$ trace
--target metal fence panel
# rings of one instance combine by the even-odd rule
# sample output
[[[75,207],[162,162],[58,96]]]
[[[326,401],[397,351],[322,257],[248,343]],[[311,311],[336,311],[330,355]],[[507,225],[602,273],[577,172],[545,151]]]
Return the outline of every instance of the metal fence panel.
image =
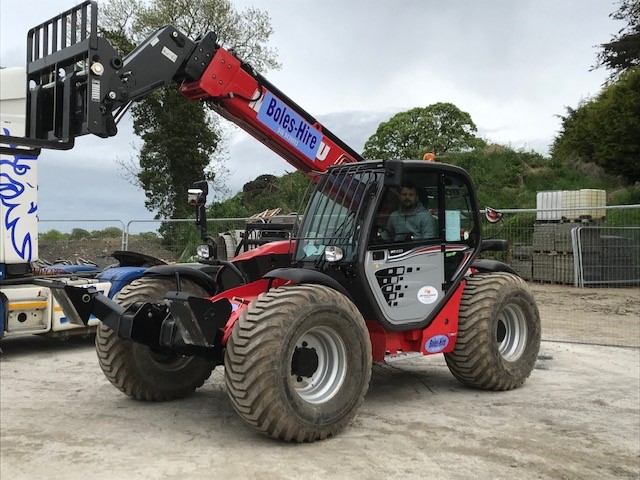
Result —
[[[161,219],[157,220],[133,220],[127,223],[126,230],[124,249],[152,256],[170,262],[186,262],[195,260],[196,249],[198,245],[202,244],[201,233],[193,219]],[[224,249],[226,254],[234,250],[240,235],[244,230],[247,218],[231,218],[229,219],[207,219],[207,233],[217,240],[219,250]]]
[[[524,279],[537,282],[584,286],[613,287],[640,286],[640,205],[600,207],[590,210],[603,215],[595,218],[587,215],[578,216],[586,210],[577,208],[538,210],[533,209],[511,210],[502,210],[502,221],[497,223],[485,221],[483,228],[485,238],[497,238],[509,240],[510,249],[506,252],[492,252],[485,255],[511,264]],[[539,220],[553,218],[559,220]]]
[[[484,222],[484,237],[507,239],[511,248],[506,252],[489,252],[485,255],[508,263],[525,279],[529,281],[542,314],[542,336],[544,340],[617,346],[640,347],[640,216],[640,205],[595,207],[585,212],[584,208],[533,210],[501,210],[503,221],[496,223]],[[597,217],[581,214],[597,212]]]

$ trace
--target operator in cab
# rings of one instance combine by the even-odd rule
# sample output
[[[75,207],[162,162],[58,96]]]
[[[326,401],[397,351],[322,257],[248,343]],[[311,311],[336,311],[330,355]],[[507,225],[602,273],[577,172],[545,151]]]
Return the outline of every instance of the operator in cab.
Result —
[[[424,205],[419,201],[419,197],[416,186],[410,182],[405,182],[401,188],[400,193],[400,208],[390,214],[386,230],[383,235],[385,240],[394,241],[418,240],[431,238],[435,238],[437,235],[438,224],[436,218],[428,212]]]

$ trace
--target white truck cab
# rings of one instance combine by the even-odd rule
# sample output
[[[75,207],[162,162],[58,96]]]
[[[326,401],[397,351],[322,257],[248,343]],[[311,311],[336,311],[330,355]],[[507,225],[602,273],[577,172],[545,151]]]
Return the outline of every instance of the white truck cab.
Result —
[[[37,172],[38,158],[29,153],[15,150],[13,154],[0,153],[0,338],[28,334],[68,335],[72,333],[87,333],[92,329],[70,323],[48,288],[34,284],[30,273],[32,263],[38,260],[38,187]],[[2,68],[0,72],[0,129],[3,134],[22,138],[25,134],[26,90],[26,73],[24,68]],[[108,295],[110,286],[109,282],[97,282],[94,278],[64,277],[65,282],[76,286],[91,285]],[[92,319],[89,326],[93,327],[98,324],[98,319]]]

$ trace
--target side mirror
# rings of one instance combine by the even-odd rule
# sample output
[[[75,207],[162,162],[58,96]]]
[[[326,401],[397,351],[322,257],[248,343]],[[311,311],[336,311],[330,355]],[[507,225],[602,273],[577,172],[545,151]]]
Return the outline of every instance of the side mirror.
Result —
[[[206,203],[208,191],[208,182],[203,180],[204,181],[198,181],[193,183],[192,188],[188,189],[188,204],[195,207],[204,206]]]
[[[485,207],[485,214],[486,218],[489,223],[496,223],[502,220],[502,213],[490,207]]]
[[[384,184],[389,187],[400,187],[402,184],[403,169],[404,165],[403,161],[399,160],[384,160],[385,175]]]
[[[188,205],[195,207],[195,212],[196,216],[195,223],[199,230],[202,239],[208,242],[209,236],[207,232],[206,209],[205,205],[206,205],[208,189],[208,184],[206,180],[193,182],[192,188],[188,189]]]

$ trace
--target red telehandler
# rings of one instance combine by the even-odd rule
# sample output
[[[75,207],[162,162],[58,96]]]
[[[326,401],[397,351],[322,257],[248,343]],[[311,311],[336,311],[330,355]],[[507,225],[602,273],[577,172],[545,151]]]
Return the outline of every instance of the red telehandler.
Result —
[[[193,41],[172,26],[162,27],[123,59],[96,30],[97,5],[87,1],[29,31],[27,73],[29,82],[26,138],[2,140],[36,148],[71,148],[75,137],[87,134],[109,137],[117,133],[116,123],[131,103],[172,82],[179,82],[181,92],[189,99],[203,102],[259,140],[317,182],[300,226],[292,240],[269,243],[228,261],[210,260],[215,276],[187,267],[145,276],[124,287],[113,301],[91,288],[79,288],[48,281],[70,320],[85,324],[92,313],[101,320],[96,339],[99,362],[108,379],[120,390],[136,399],[169,400],[187,396],[206,381],[215,366],[224,366],[227,389],[234,408],[247,423],[264,434],[289,441],[314,441],[334,434],[350,422],[363,401],[370,382],[372,362],[385,362],[442,352],[453,375],[464,384],[481,389],[508,390],[522,385],[531,373],[539,350],[541,330],[538,308],[526,284],[507,264],[478,257],[483,250],[506,250],[506,240],[483,240],[478,205],[470,176],[461,168],[436,162],[389,160],[366,161],[251,67],[217,43],[215,32]],[[431,232],[398,231],[398,211],[407,217],[404,188],[416,199],[412,207],[430,215]],[[194,190],[193,202],[202,207],[206,191]]]

